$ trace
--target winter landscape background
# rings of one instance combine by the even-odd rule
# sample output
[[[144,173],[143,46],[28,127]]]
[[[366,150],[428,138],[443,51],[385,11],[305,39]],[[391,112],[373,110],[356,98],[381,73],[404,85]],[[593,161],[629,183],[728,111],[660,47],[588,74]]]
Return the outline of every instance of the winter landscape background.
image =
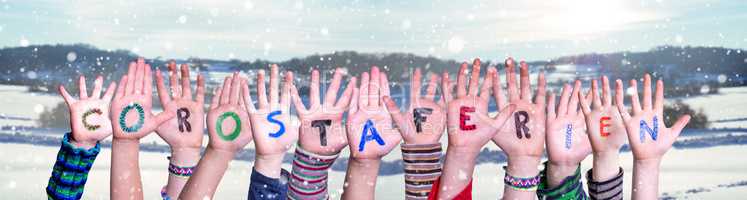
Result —
[[[409,74],[417,66],[430,73],[450,72],[454,78],[460,63],[479,57],[485,66],[497,66],[503,75],[503,59],[509,56],[528,61],[533,82],[540,71],[547,73],[549,89],[558,91],[561,84],[577,79],[584,80],[584,87],[589,87],[587,80],[604,75],[625,80],[639,78],[646,72],[666,81],[667,124],[683,113],[694,115],[693,119],[661,163],[660,199],[733,199],[747,194],[747,124],[747,29],[742,25],[747,19],[747,1],[686,0],[596,1],[592,0],[464,1],[312,1],[284,0],[268,2],[256,1],[177,1],[169,2],[64,0],[15,1],[0,0],[0,159],[0,191],[6,199],[42,199],[63,132],[69,131],[66,108],[55,87],[63,83],[73,95],[77,93],[76,77],[82,74],[90,79],[103,74],[107,82],[121,78],[129,61],[142,56],[156,68],[171,60],[188,64],[196,71],[209,77],[207,92],[220,83],[224,77],[235,70],[252,79],[257,71],[274,63],[297,74],[296,82],[305,94],[311,69],[321,69],[325,81],[336,66],[345,69],[346,76],[357,75],[375,64],[388,72],[393,96],[401,106],[407,105]],[[168,147],[157,135],[152,134],[141,140],[140,162],[146,199],[160,199],[159,191],[166,182]],[[505,156],[496,145],[489,143],[480,154],[474,176],[473,193],[476,199],[496,199],[502,195]],[[246,199],[254,152],[251,144],[237,156],[222,181],[215,199]],[[398,147],[384,158],[377,184],[376,199],[404,199],[401,153]],[[83,199],[109,199],[110,137],[108,138],[90,174]],[[341,195],[348,153],[345,149],[331,170],[330,193],[335,200]],[[632,181],[632,156],[625,146],[620,160],[625,172],[625,196],[629,199]],[[581,164],[584,171],[591,168],[591,156]],[[288,154],[283,168],[289,169],[292,155]],[[154,106],[161,109],[155,93]]]

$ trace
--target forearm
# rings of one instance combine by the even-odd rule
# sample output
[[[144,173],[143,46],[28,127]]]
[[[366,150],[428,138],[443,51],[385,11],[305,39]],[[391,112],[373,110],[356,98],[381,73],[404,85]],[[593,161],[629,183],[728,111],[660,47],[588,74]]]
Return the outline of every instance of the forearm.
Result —
[[[288,194],[288,199],[301,199],[310,200],[312,199],[325,200],[329,198],[328,193],[328,170],[332,165],[338,156],[339,155],[324,156],[311,153],[304,150],[299,146],[298,146],[295,152],[295,157],[294,159]]]
[[[114,138],[112,142],[112,154],[110,184],[111,199],[143,199],[143,194],[142,187],[139,164],[139,140],[118,139]]]
[[[199,162],[191,178],[188,180],[179,196],[179,199],[202,199],[206,197],[212,198],[214,196],[216,189],[229,165],[230,161],[234,158],[235,152],[226,151],[222,150],[218,150],[208,147],[205,152],[204,157]]]
[[[513,158],[509,156],[507,165],[506,169],[506,173],[516,177],[533,177],[538,175],[539,171],[538,166],[540,161],[540,157],[531,157],[527,156],[523,157],[515,157]],[[508,185],[504,185],[504,194],[503,199],[532,199],[536,198],[536,190],[518,190]]]
[[[376,181],[381,161],[378,159],[362,159],[350,158],[348,161],[348,167],[345,180],[344,191],[342,195],[342,199],[371,200],[375,199],[375,189]]]
[[[560,186],[566,177],[574,175],[575,172],[578,168],[580,163],[574,163],[576,164],[568,163],[564,164],[560,163],[554,163],[550,161],[547,163],[546,174],[547,181],[549,188],[554,188]]]
[[[200,148],[172,148],[171,152],[170,163],[172,165],[182,167],[192,167],[196,166],[200,158]],[[169,172],[168,183],[166,187],[166,194],[170,197],[179,197],[180,193],[190,177],[180,176]]]
[[[433,184],[441,175],[442,170],[441,159],[442,149],[440,143],[436,143],[432,144],[401,144],[405,171],[405,197],[409,200],[416,200],[427,199]]]
[[[544,170],[540,172],[540,178],[541,180],[537,190],[537,196],[541,199],[575,200],[578,199],[587,199],[588,197],[585,192],[581,180],[582,177],[580,169],[580,165],[571,166],[563,165],[559,166],[546,161]],[[556,182],[554,186],[550,184],[551,179],[550,176],[558,176],[561,174],[564,174],[568,176],[562,177],[560,181],[554,180]],[[554,170],[553,175],[550,174],[553,168]],[[572,170],[569,172],[566,170]],[[561,177],[554,177],[557,178]]]
[[[445,159],[443,168],[443,172],[440,178],[440,186],[449,186],[440,188],[439,189],[438,197],[441,199],[451,199],[460,194],[465,187],[471,183],[477,156],[479,151],[459,149],[460,148],[448,148]],[[471,193],[471,191],[467,191],[465,192]]]
[[[619,163],[619,152],[615,151],[616,152],[598,152],[600,153],[595,152],[593,155],[593,166],[592,171],[593,177],[592,177],[595,181],[599,181],[608,180],[614,177],[618,174],[620,166]]]
[[[653,199],[658,198],[658,183],[659,173],[660,159],[652,159],[650,160],[634,160],[633,181],[633,188],[632,199]]]
[[[100,150],[100,146],[96,143],[92,148],[88,145],[76,145],[70,138],[68,133],[63,138],[60,150],[57,155],[56,161],[50,178],[46,190],[49,199],[80,199],[82,195],[87,180],[88,174]]]
[[[273,178],[279,178],[281,174],[281,167],[285,152],[280,154],[266,155],[261,155],[257,154],[255,157],[254,170],[268,177]]]

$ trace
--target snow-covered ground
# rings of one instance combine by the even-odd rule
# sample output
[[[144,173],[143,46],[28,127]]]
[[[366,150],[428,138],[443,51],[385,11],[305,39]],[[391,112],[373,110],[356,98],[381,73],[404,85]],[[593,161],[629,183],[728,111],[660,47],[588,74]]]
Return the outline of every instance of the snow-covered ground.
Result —
[[[724,146],[703,149],[673,150],[668,153],[662,167],[659,191],[682,196],[685,190],[700,188],[710,189],[710,192],[686,195],[696,199],[719,199],[747,194],[747,187],[723,188],[715,187],[720,184],[727,184],[747,180],[747,160],[738,158],[747,153],[747,148],[743,146]],[[0,147],[0,157],[4,158],[0,163],[0,169],[4,169],[6,173],[0,173],[0,193],[5,194],[7,199],[43,199],[45,186],[58,148],[54,147],[2,143]],[[59,96],[26,93],[26,87],[0,85],[0,126],[33,126],[40,110],[48,109],[62,101]],[[743,103],[747,96],[747,86],[737,88],[721,88],[721,94],[694,97],[682,100],[697,109],[703,109],[711,120],[726,120],[712,123],[713,128],[747,128],[747,121],[738,119],[747,118],[747,103]],[[156,153],[142,153],[140,160],[146,199],[158,199],[158,193],[166,180],[166,154]],[[250,171],[252,162],[234,161],[226,175],[215,199],[242,199],[246,196]],[[477,199],[495,199],[501,195],[502,189],[501,177],[504,173],[498,164],[483,164],[477,166],[475,171],[474,194]],[[108,199],[110,150],[103,149],[89,177],[85,199]],[[377,184],[377,198],[382,199],[402,199],[404,194],[403,176],[399,175],[379,176]],[[330,182],[333,199],[339,198],[342,188],[344,172],[332,172]],[[621,162],[626,172],[626,195],[630,194],[630,187],[632,171],[632,155],[626,152],[621,158]],[[151,134],[140,142],[147,143],[157,143],[164,144],[156,134]],[[402,158],[398,147],[383,159],[388,160],[396,160]],[[583,170],[591,168],[591,159],[587,159],[583,164]],[[496,145],[488,143],[487,148],[497,149]],[[15,118],[4,120],[2,116]],[[342,156],[347,156],[348,152],[343,152]],[[252,144],[246,148],[253,148]],[[446,137],[441,141],[446,142]]]

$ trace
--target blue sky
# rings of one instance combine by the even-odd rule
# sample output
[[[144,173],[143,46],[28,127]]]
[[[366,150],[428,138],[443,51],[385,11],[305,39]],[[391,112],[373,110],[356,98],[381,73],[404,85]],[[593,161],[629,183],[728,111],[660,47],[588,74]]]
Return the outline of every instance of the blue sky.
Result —
[[[343,0],[291,1],[284,0],[264,1],[156,1],[134,0],[121,1],[65,0],[0,0],[0,47],[65,43],[88,43],[103,49],[128,49],[146,57],[185,58],[192,56],[222,59],[234,58],[243,60],[266,59],[277,61],[319,53],[329,53],[341,50],[354,50],[364,52],[405,52],[461,60],[478,57],[488,60],[501,60],[508,55],[529,60],[549,59],[565,55],[594,52],[633,51],[644,51],[658,45],[722,46],[732,48],[746,48],[747,42],[747,1],[741,0],[718,1],[712,0],[535,0],[513,1],[504,0],[464,1],[347,1]]]

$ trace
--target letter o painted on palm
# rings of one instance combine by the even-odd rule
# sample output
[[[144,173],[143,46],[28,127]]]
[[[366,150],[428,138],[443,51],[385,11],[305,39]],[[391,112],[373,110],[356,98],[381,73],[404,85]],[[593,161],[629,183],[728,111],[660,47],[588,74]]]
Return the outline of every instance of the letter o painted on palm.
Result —
[[[119,124],[122,130],[129,133],[137,132],[138,131],[143,127],[145,114],[144,109],[140,104],[136,103],[132,103],[123,108],[123,109],[119,116]],[[132,110],[133,109],[137,110],[138,114],[138,120],[135,125],[131,126],[127,126],[125,119],[128,112]]]
[[[232,141],[236,139],[239,135],[241,131],[241,121],[238,115],[234,112],[227,112],[220,115],[216,123],[216,131],[218,136],[222,139],[226,141]],[[236,123],[234,130],[233,130],[230,135],[226,135],[223,133],[222,126],[223,121],[230,116]]]

